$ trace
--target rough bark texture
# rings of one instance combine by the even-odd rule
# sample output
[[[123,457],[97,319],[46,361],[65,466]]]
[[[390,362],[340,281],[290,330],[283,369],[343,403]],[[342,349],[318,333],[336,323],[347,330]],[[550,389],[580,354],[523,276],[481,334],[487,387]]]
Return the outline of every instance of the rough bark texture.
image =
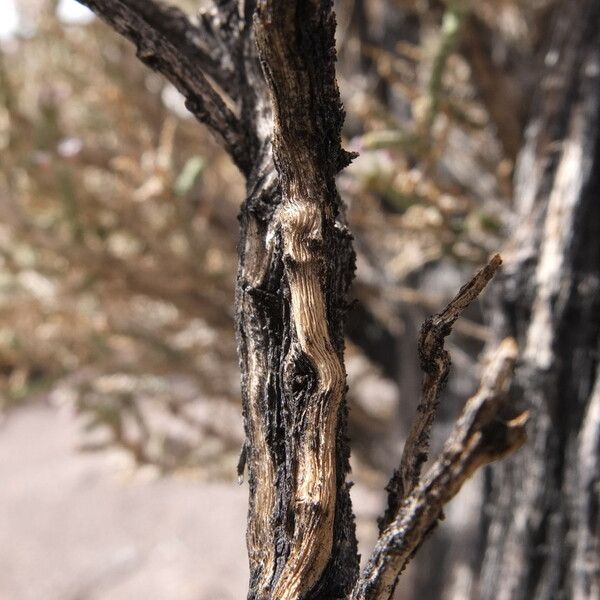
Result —
[[[163,74],[186,96],[189,110],[210,128],[247,178],[247,197],[240,210],[240,235],[236,306],[246,443],[243,454],[247,466],[250,491],[247,540],[250,567],[249,598],[253,600],[327,600],[347,598],[389,599],[400,571],[441,516],[443,504],[453,496],[474,469],[516,448],[524,439],[524,419],[505,412],[502,392],[508,380],[514,345],[507,358],[505,344],[496,369],[469,403],[440,457],[422,477],[421,470],[429,432],[448,365],[443,341],[461,310],[479,294],[501,261],[496,257],[459,292],[457,299],[425,326],[422,343],[425,374],[423,405],[400,468],[402,487],[393,494],[381,537],[364,573],[359,575],[359,561],[347,476],[349,468],[349,446],[346,437],[346,387],[343,354],[346,297],[354,272],[354,255],[334,177],[353,157],[341,148],[342,111],[335,76],[335,21],[331,0],[251,1],[221,0],[194,21],[154,0],[83,0],[108,23],[137,46],[140,59]]]
[[[379,524],[381,532],[388,526],[398,511],[402,501],[414,488],[419,483],[422,467],[428,456],[430,435],[439,402],[440,394],[447,381],[451,363],[449,354],[444,348],[444,339],[451,333],[452,327],[462,313],[479,295],[492,278],[502,262],[497,254],[485,268],[476,275],[473,280],[463,287],[458,294],[441,313],[427,319],[422,328],[419,343],[419,356],[422,370],[424,374],[422,386],[422,397],[417,409],[417,414],[413,422],[403,450],[400,467],[394,474],[387,486],[388,496],[388,505],[385,513]]]
[[[486,495],[490,510],[484,517],[484,556],[477,599],[579,599],[600,597],[600,385],[598,356],[600,336],[600,4],[597,0],[566,1],[558,6],[553,33],[545,57],[545,68],[527,131],[525,148],[520,153],[515,192],[520,224],[505,255],[508,263],[499,282],[496,331],[499,337],[513,335],[522,347],[511,396],[532,411],[530,440],[520,453],[494,470]]]
[[[255,32],[273,109],[273,154],[279,178],[282,200],[258,236],[270,263],[267,275],[276,274],[274,289],[262,289],[261,282],[249,280],[243,264],[240,270],[242,302],[240,345],[251,344],[249,365],[241,361],[249,380],[245,390],[252,494],[255,500],[250,509],[248,538],[252,577],[250,598],[300,598],[311,592],[312,598],[341,598],[348,593],[357,573],[356,539],[346,476],[349,452],[345,434],[345,373],[343,365],[343,319],[345,296],[355,268],[349,233],[339,219],[340,205],[333,176],[349,161],[339,144],[343,117],[334,72],[334,19],[328,3],[259,3],[255,17]],[[253,364],[253,356],[274,350],[264,366]],[[264,376],[264,384],[254,381]]]

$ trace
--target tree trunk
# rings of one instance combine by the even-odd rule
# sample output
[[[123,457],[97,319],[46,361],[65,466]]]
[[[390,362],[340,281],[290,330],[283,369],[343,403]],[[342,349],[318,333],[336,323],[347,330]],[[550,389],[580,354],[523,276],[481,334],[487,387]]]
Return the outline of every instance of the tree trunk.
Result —
[[[348,594],[359,573],[354,522],[346,477],[349,467],[349,450],[346,434],[345,372],[343,362],[343,326],[347,291],[355,271],[351,238],[341,218],[341,205],[333,177],[350,159],[339,146],[343,116],[334,74],[334,20],[326,3],[320,8],[309,3],[263,3],[259,6],[255,20],[255,33],[274,111],[272,144],[280,192],[272,197],[267,211],[257,211],[250,200],[242,208],[241,260],[238,281],[238,330],[250,489],[250,503],[247,538],[251,573],[249,598],[302,598],[342,598]]]
[[[527,130],[525,146],[520,154],[516,178],[516,200],[520,223],[505,256],[508,263],[499,282],[495,331],[498,337],[515,336],[521,350],[512,390],[513,400],[530,409],[532,417],[528,443],[521,452],[494,469],[486,493],[488,510],[483,518],[483,558],[477,599],[568,599],[600,598],[600,384],[598,355],[600,335],[600,6],[599,0],[566,0],[557,8],[555,24],[545,56],[545,69]]]

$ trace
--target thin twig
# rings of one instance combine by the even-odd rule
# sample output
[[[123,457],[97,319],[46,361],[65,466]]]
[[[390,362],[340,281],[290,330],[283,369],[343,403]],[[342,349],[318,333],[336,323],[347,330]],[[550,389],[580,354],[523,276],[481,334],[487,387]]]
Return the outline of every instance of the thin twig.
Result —
[[[455,496],[465,481],[474,473],[477,468],[500,458],[515,450],[523,444],[526,438],[525,426],[528,416],[527,412],[507,417],[504,399],[512,374],[517,355],[517,347],[513,338],[507,338],[502,343],[485,371],[479,391],[467,403],[440,456],[433,464],[425,476],[403,501],[396,514],[382,533],[352,595],[352,600],[388,600],[392,595],[397,578],[416,551],[425,537],[435,526],[442,515],[444,505]]]
[[[444,347],[444,340],[451,332],[453,325],[461,314],[479,295],[490,281],[502,262],[500,255],[495,255],[484,268],[479,271],[458,293],[442,312],[426,320],[422,327],[419,342],[419,354],[421,367],[424,372],[421,400],[404,448],[399,469],[395,471],[386,488],[388,492],[388,504],[385,514],[379,521],[380,531],[384,529],[394,517],[402,501],[418,483],[422,466],[427,459],[428,455],[430,433],[438,406],[440,394],[446,382],[451,363],[449,354]]]

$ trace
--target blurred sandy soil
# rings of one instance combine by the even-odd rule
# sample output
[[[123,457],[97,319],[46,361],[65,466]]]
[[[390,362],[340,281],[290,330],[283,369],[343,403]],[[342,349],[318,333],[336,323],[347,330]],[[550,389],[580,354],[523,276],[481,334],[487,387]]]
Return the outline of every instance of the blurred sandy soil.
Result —
[[[244,539],[247,487],[231,483],[209,483],[192,479],[144,477],[144,472],[126,473],[110,453],[86,454],[75,451],[81,435],[77,422],[65,411],[36,404],[11,412],[0,427],[0,600],[236,600],[245,597],[247,571]],[[353,489],[358,519],[358,532],[368,546],[374,535],[374,520],[381,498],[360,484]]]
[[[48,408],[32,407],[13,413],[3,425],[0,434],[0,566],[0,599],[5,600],[226,600],[243,597],[247,574],[244,545],[246,489],[235,484],[207,483],[176,478],[147,480],[139,475],[133,478],[119,473],[108,454],[88,455],[74,452],[78,433],[76,425],[68,414]]]

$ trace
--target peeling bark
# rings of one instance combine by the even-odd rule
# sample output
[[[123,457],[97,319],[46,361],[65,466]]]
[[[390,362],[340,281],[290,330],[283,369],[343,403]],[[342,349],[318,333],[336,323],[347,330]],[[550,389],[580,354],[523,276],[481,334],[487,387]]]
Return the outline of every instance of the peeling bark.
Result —
[[[266,231],[267,242],[281,263],[280,295],[284,319],[279,363],[271,374],[278,379],[275,411],[282,413],[281,430],[269,432],[272,406],[261,417],[271,441],[266,450],[275,454],[275,468],[282,482],[256,481],[259,489],[266,486],[276,491],[270,506],[265,506],[275,527],[275,553],[263,567],[256,597],[300,598],[317,586],[313,598],[343,597],[356,577],[357,563],[353,520],[345,477],[348,469],[348,448],[345,439],[345,380],[342,326],[346,292],[354,270],[354,256],[346,228],[339,219],[340,203],[333,178],[347,159],[339,144],[343,116],[334,75],[333,50],[334,20],[330,8],[308,3],[260,3],[255,18],[256,43],[270,93],[273,115],[273,155],[280,181],[281,201]],[[343,561],[327,570],[332,555],[346,555]],[[279,455],[272,451],[285,440]],[[255,458],[262,461],[262,452]]]

